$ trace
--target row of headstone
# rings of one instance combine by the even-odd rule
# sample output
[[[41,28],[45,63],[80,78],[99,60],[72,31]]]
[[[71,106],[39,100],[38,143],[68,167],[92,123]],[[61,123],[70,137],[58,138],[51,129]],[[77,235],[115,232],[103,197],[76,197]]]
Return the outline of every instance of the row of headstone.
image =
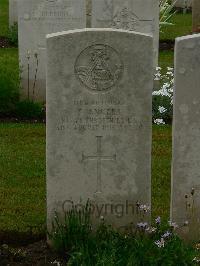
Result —
[[[157,0],[92,0],[86,2],[86,0],[18,0],[18,20],[19,42],[19,54],[21,69],[23,96],[44,102],[46,98],[46,77],[45,73],[46,49],[45,38],[46,34],[60,32],[64,30],[69,30],[85,28],[89,26],[93,28],[110,28],[123,29],[131,31],[137,31],[143,33],[152,34],[154,41],[154,64],[156,67],[158,60],[159,32],[159,1]]]
[[[192,1],[194,0],[173,0],[174,4],[175,7],[184,9],[187,8],[187,9],[192,7]]]
[[[61,213],[69,209],[74,205],[80,207],[85,205],[89,198],[94,220],[97,225],[103,216],[106,222],[118,228],[124,228],[135,225],[140,219],[137,208],[140,204],[151,205],[151,173],[152,109],[151,104],[152,100],[153,72],[153,38],[147,35],[134,32],[110,29],[86,29],[53,34],[47,36],[47,196],[48,224],[49,228],[55,212]],[[185,237],[194,240],[200,237],[200,102],[200,34],[176,39],[174,115],[173,138],[173,150],[171,219],[180,225],[189,224],[182,231]],[[142,216],[147,222],[150,218]]]
[[[200,1],[198,0],[174,0],[174,6],[178,8],[187,9],[193,8],[192,9],[192,30],[195,34],[196,33],[200,32]]]
[[[19,46],[19,56],[21,68],[22,69],[21,73],[23,93],[22,93],[24,97],[45,102],[46,96],[46,40],[45,38],[47,33],[60,32],[66,30],[81,28],[86,28],[86,21],[85,0],[61,0],[57,1],[45,0],[18,0],[18,24]]]
[[[17,2],[19,0],[9,0],[9,25],[10,27],[14,25],[14,24],[18,22],[18,17]]]
[[[193,32],[200,32],[200,1],[198,0],[193,0],[193,20],[192,18],[193,24]]]
[[[188,221],[190,223],[181,230],[185,238],[192,240],[199,240],[200,236],[200,151],[200,97],[200,34],[177,38],[176,42],[175,57],[175,82],[174,105],[173,134],[172,188],[171,215],[174,221],[181,225]]]

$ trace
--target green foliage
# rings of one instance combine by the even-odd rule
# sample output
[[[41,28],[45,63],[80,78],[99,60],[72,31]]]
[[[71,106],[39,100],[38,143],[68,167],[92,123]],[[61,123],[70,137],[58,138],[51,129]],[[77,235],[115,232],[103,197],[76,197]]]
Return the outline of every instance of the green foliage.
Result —
[[[161,67],[161,71],[163,75],[166,71],[167,67],[173,67],[174,63],[174,52],[172,51],[160,51],[159,56],[159,66]]]
[[[8,33],[8,37],[10,44],[15,45],[13,46],[18,47],[18,25],[17,23],[13,23],[15,24],[11,26]]]
[[[188,246],[173,233],[173,229],[167,225],[156,225],[156,231],[153,233],[147,233],[147,228],[142,230],[138,228],[125,234],[126,233],[120,233],[109,226],[106,226],[103,221],[95,233],[90,229],[92,228],[89,217],[89,213],[84,211],[83,214],[82,214],[73,210],[66,213],[64,223],[60,221],[57,215],[53,224],[52,234],[49,234],[53,244],[53,247],[69,260],[68,261],[67,265],[74,266],[78,265],[91,266],[97,265],[108,266],[125,266],[132,265],[136,266],[145,265],[151,266],[170,265],[193,265],[192,261],[196,254],[196,251],[190,246]],[[162,247],[158,247],[156,243],[160,238],[163,239],[164,243]],[[168,236],[162,236],[167,232]]]
[[[170,21],[173,16],[175,15],[176,11],[173,10],[175,2],[174,4],[174,2],[170,2],[167,0],[160,0],[160,4],[159,2],[160,8],[160,28],[161,30],[163,26],[166,26],[173,25]]]
[[[8,24],[9,8],[9,1],[7,0],[0,0],[0,36],[7,36],[8,32]]]
[[[37,102],[33,102],[32,100],[25,100],[21,101],[16,104],[16,108],[15,112],[17,117],[23,119],[40,119],[44,118],[44,108],[42,104]]]
[[[158,82],[160,87],[159,90],[154,90],[152,94],[153,98],[152,103],[153,101],[152,112],[153,122],[156,124],[169,124],[172,122],[173,112],[173,100],[174,80],[174,69],[170,67],[167,68],[167,72],[163,73],[161,68],[157,66],[157,71],[155,74],[155,81]]]
[[[170,124],[172,123],[173,111],[173,107],[171,103],[171,99],[169,97],[165,96],[158,95],[158,96],[153,95],[152,103],[152,111],[153,121],[157,119],[158,118],[162,119],[166,124]],[[166,112],[161,113],[159,112],[159,108],[160,106],[164,107],[166,111]]]
[[[45,125],[37,123],[0,123],[0,195],[0,239],[10,239],[17,242],[17,244],[24,242],[28,239],[32,240],[38,238],[41,234],[41,230],[45,238],[45,232],[44,228],[46,224],[46,204],[45,197],[46,193],[45,168]]]
[[[152,155],[152,217],[161,216],[166,222],[169,216],[170,204],[170,199],[171,177],[171,167],[172,145],[172,137],[171,126],[161,125],[163,126],[155,126],[154,124],[153,129]]]
[[[5,75],[0,77],[0,116],[8,115],[13,112],[14,109],[19,97],[19,89],[17,85],[11,78]]]
[[[20,72],[18,64],[18,53],[17,49],[13,48],[6,49],[0,49],[0,117],[10,116],[17,117],[23,119],[43,119],[45,115],[45,111],[43,105],[39,103],[35,103],[31,100],[27,100],[19,102],[20,86]]]
[[[55,218],[53,222],[52,223],[52,231],[48,233],[49,239],[51,240],[54,247],[56,251],[60,253],[65,254],[66,251],[70,252],[75,249],[76,250],[79,245],[84,245],[85,241],[87,241],[88,237],[91,233],[89,204],[87,204],[83,210],[78,210],[75,207],[71,210],[65,213],[64,217],[64,221],[65,222],[61,223],[59,217],[56,213]]]
[[[164,27],[163,26],[162,31],[160,34],[160,39],[165,41],[168,40],[174,41],[175,38],[178,37],[190,34],[192,33],[192,14],[190,13],[188,14],[175,14],[171,19],[171,23],[174,24],[168,27]]]
[[[12,115],[14,111],[16,104],[17,103],[19,99],[20,83],[19,73],[18,62],[18,57],[17,50],[12,48],[13,49],[0,49],[0,116],[3,116]]]

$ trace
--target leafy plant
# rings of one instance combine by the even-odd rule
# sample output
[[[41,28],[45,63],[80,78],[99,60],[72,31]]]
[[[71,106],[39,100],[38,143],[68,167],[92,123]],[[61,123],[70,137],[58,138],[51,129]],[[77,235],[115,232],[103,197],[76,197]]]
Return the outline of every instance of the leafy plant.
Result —
[[[176,2],[176,1],[173,2],[169,2],[169,0],[160,0],[160,30],[161,30],[163,26],[173,25],[173,24],[169,22],[172,17],[176,14],[176,11],[173,11],[174,6]]]
[[[31,100],[25,100],[18,102],[16,105],[16,113],[17,117],[24,119],[40,119],[44,118],[44,106],[40,103],[34,102]]]
[[[18,47],[18,25],[19,24],[15,23],[9,28],[8,34],[8,38],[10,43],[16,47]]]
[[[52,225],[52,232],[48,235],[55,249],[67,258],[67,265],[75,266],[76,265],[92,266],[97,265],[111,266],[117,265],[122,266],[133,265],[137,266],[142,265],[158,266],[163,265],[194,265],[193,259],[197,257],[198,252],[191,246],[185,244],[175,233],[176,223],[162,224],[160,217],[157,218],[152,226],[151,226],[144,222],[138,223],[137,227],[133,230],[121,233],[106,224],[103,219],[96,232],[92,231],[92,226],[90,218],[90,213],[87,206],[82,212],[78,211],[74,208],[66,213],[63,223],[56,213],[56,215]]]
[[[55,213],[55,217],[53,222],[52,223],[52,228],[51,232],[48,232],[48,236],[49,238],[52,242],[53,246],[57,252],[64,254],[68,254],[70,252],[75,249],[76,250],[79,245],[84,245],[84,242],[87,241],[91,233],[90,211],[89,206],[89,202],[82,210],[78,210],[74,207],[70,210],[64,213],[64,221],[61,220],[57,213]]]
[[[3,71],[5,72],[1,73],[0,82],[0,116],[4,116],[11,115],[15,109],[15,107],[19,99],[19,80],[12,79],[7,71]]]
[[[174,75],[173,68],[169,67],[167,68],[167,72],[164,74],[161,73],[161,69],[159,66],[155,75],[155,81],[159,82],[160,86],[162,87],[158,90],[153,91],[152,96],[153,94],[152,102],[153,100],[153,111],[152,109],[153,123],[156,124],[169,124],[172,122],[173,112],[173,95],[174,79]]]

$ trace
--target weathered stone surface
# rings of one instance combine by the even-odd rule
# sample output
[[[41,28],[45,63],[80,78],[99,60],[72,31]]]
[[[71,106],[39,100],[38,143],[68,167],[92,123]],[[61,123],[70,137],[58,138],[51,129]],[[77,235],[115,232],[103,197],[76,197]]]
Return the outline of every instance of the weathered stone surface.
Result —
[[[112,28],[123,29],[133,31],[137,31],[142,33],[151,34],[154,39],[154,65],[158,64],[159,35],[159,0],[98,0],[92,0],[92,27],[97,28]]]
[[[198,0],[193,0],[193,5],[192,9],[193,17],[193,32],[200,32],[200,1]]]
[[[91,28],[91,24],[92,14],[92,0],[86,0],[86,8],[87,22],[87,28]]]
[[[17,0],[9,0],[9,25],[12,26],[13,24],[18,22],[18,17],[17,4]]]
[[[45,68],[46,62],[46,43],[45,38],[46,34],[51,33],[58,32],[66,30],[86,27],[86,21],[85,0],[18,0],[19,20],[19,52],[20,62],[22,69],[22,78],[23,96],[27,98],[29,90],[29,97],[41,101],[45,101],[46,81],[46,72]]]
[[[176,222],[180,225],[183,225],[185,221],[189,221],[189,227],[180,230],[186,239],[199,239],[200,235],[200,143],[199,139],[200,133],[200,34],[189,36],[176,39],[176,53],[175,64],[176,68],[175,75],[174,123],[173,128],[173,162],[172,173],[173,177],[172,184],[172,195],[171,212],[172,220]]]
[[[151,36],[125,31],[105,29],[81,30],[71,31],[61,34],[47,35],[47,56],[48,60],[47,71],[47,191],[48,223],[52,219],[55,209],[61,211],[63,207],[65,210],[71,206],[70,200],[76,204],[80,202],[85,204],[88,199],[92,202],[95,212],[93,217],[99,221],[102,215],[108,223],[121,227],[142,218],[136,216],[136,201],[150,204],[151,198],[151,117],[153,59],[152,40]]]

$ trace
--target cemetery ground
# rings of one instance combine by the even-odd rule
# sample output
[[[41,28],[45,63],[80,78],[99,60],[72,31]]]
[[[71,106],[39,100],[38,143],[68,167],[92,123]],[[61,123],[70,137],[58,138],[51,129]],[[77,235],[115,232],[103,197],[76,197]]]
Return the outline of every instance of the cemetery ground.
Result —
[[[16,117],[5,110],[17,102],[17,91],[19,83],[18,53],[18,49],[11,44],[10,37],[13,34],[8,31],[8,0],[1,0],[0,7],[0,48],[0,85],[0,89],[0,158],[0,265],[50,265],[57,260],[62,261],[57,256],[48,249],[45,243],[46,235],[46,182],[45,178],[46,174],[45,169],[45,123],[38,123],[38,117],[32,118],[28,117],[28,122],[24,122],[27,117]],[[160,216],[165,224],[169,219],[171,175],[171,125],[155,126],[153,128],[152,159],[152,222],[156,217]],[[191,14],[176,14],[172,21],[175,25],[168,28],[169,30],[161,34],[161,40],[163,44],[164,50],[160,52],[160,65],[164,70],[168,67],[173,65],[173,47],[175,37],[190,34],[191,32]],[[146,241],[141,249],[140,257],[145,257],[143,251],[149,257],[153,256],[162,257],[162,261],[152,261],[152,264],[141,264],[144,265],[164,265],[165,258],[172,256],[175,264],[166,264],[169,265],[193,265],[191,258],[195,257],[195,252],[189,247],[182,247],[182,243],[177,241],[172,248],[164,252],[156,247],[150,249],[150,255],[148,251],[150,243]],[[176,251],[182,255],[182,262],[178,263],[171,254]],[[114,247],[109,242],[107,247],[109,254]],[[130,254],[126,253],[121,257],[125,260]],[[119,246],[125,244],[119,237]],[[8,105],[3,105],[8,99],[11,99]],[[109,238],[110,235],[105,231],[105,237]],[[98,264],[101,265],[113,265],[107,261],[107,264]],[[88,254],[84,250],[86,259]],[[7,88],[11,88],[9,94]],[[191,264],[185,262],[191,260]],[[150,244],[154,245],[152,239]],[[120,254],[120,247],[117,252]],[[81,265],[81,263],[71,265]],[[81,254],[74,254],[78,256]]]
[[[1,151],[0,164],[1,186],[0,187],[1,192],[0,197],[1,214],[0,219],[0,236],[3,232],[4,237],[0,238],[2,243],[2,238],[9,240],[20,242],[30,239],[30,231],[33,238],[38,238],[45,235],[45,221],[46,217],[45,202],[45,125],[38,123],[34,124],[20,123],[0,123],[0,134],[1,140],[0,147]],[[170,180],[171,141],[171,126],[153,126],[153,154],[152,171],[153,193],[152,197],[153,203],[153,217],[162,216],[163,219],[167,220],[169,216]],[[16,235],[8,235],[12,231],[19,235],[16,239]],[[22,232],[22,238],[19,237]]]
[[[0,251],[1,265],[35,265],[53,265],[49,262],[60,261],[65,266],[63,258],[50,250],[45,243],[46,237],[46,195],[45,166],[45,124],[39,123],[19,123],[1,123],[0,126],[0,178]],[[171,143],[171,125],[158,126],[154,125],[153,130],[152,157],[152,222],[158,216],[162,217],[164,224],[168,222],[170,199]],[[176,265],[193,265],[191,261],[195,254],[193,248],[182,246],[183,242],[176,240],[164,252],[155,246],[153,239],[146,239],[142,238],[141,242],[137,243],[129,239],[126,244],[130,245],[130,251],[138,258],[144,258],[144,264],[132,264],[135,265],[175,265],[175,260],[181,263]],[[125,252],[120,250],[122,243],[121,237],[105,231],[98,236],[102,240],[100,252],[107,250],[107,254],[104,254],[106,260],[110,255],[110,248],[113,252],[121,254],[124,261],[131,256]],[[97,265],[87,259],[92,255],[85,251],[82,251],[87,261],[84,265]],[[82,238],[84,232],[77,236],[75,232],[70,235],[73,243],[74,237]],[[86,244],[94,246],[93,240],[87,240]],[[134,254],[136,245],[141,251]],[[171,264],[163,263],[171,257]],[[108,262],[101,265],[115,265]],[[181,262],[179,257],[175,254],[181,254]],[[73,263],[70,265],[82,265]],[[157,260],[152,259],[157,256]],[[120,263],[119,265],[129,265]]]
[[[33,124],[23,123],[0,123],[0,136],[1,140],[0,145],[1,154],[0,157],[0,209],[1,213],[0,218],[0,244],[7,244],[15,247],[14,252],[16,252],[15,260],[23,261],[24,257],[23,252],[27,253],[32,256],[39,257],[38,261],[46,256],[52,258],[48,252],[44,243],[45,235],[46,212],[45,203],[45,137],[45,125],[38,123]],[[169,216],[170,182],[171,140],[171,125],[153,126],[153,144],[152,153],[153,157],[152,164],[152,185],[153,189],[152,200],[153,219],[160,215],[163,220],[167,221]],[[30,245],[27,248],[22,248],[22,246],[35,242],[37,243]],[[44,241],[36,242],[42,239]]]

